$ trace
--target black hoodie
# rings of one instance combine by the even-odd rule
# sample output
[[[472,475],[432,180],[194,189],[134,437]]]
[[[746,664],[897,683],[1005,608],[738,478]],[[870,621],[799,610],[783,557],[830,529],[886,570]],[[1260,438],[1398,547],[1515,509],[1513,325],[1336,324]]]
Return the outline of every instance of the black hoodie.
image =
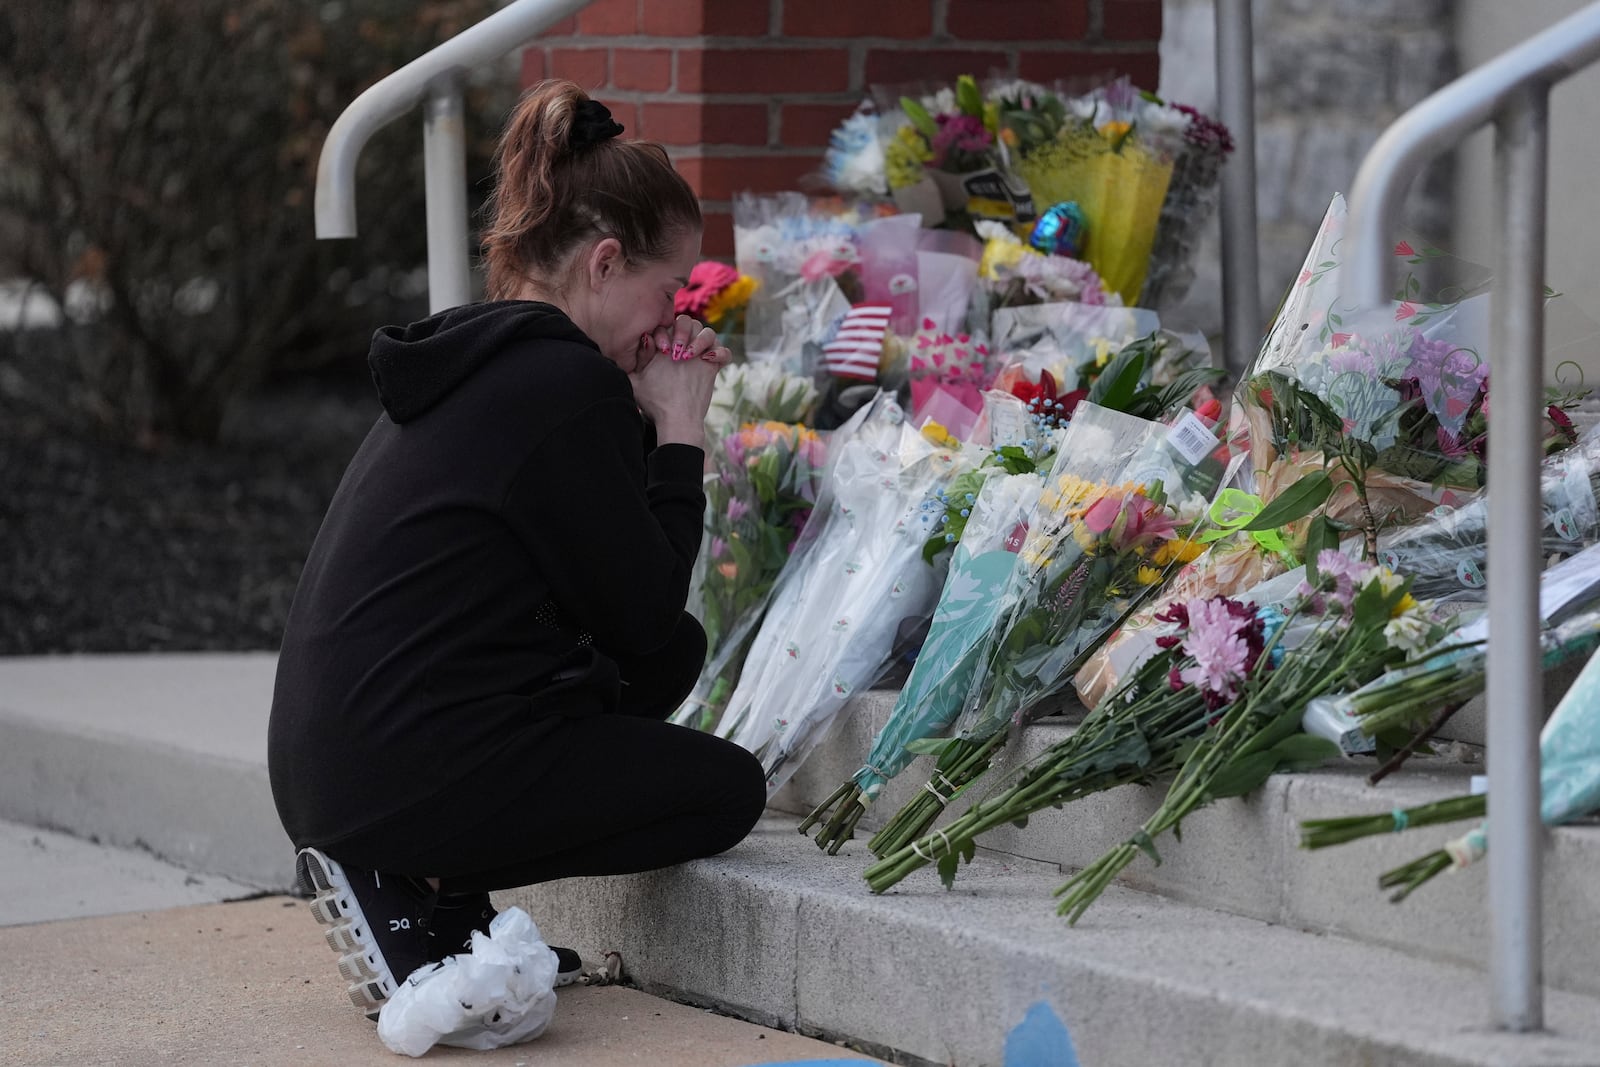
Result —
[[[617,676],[605,653],[639,654],[665,645],[682,615],[703,521],[702,450],[675,443],[652,449],[627,376],[557,308],[543,303],[512,301],[463,306],[374,336],[369,361],[385,410],[353,458],[315,540],[290,612],[279,660],[269,732],[269,771],[279,812],[295,844],[325,844],[431,797],[468,774],[502,773],[509,758],[529,772],[527,746],[554,714],[583,714],[616,706]]]

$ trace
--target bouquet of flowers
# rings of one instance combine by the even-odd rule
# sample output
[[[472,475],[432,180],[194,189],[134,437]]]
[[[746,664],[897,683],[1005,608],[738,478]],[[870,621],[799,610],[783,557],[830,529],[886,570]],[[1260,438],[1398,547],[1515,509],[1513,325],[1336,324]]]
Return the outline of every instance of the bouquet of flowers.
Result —
[[[1410,655],[1408,645],[1395,637],[1417,626],[1443,631],[1409,593],[1407,581],[1380,567],[1356,562],[1332,549],[1318,555],[1289,610],[1281,615],[1269,608],[1263,647],[1249,672],[1251,642],[1244,632],[1208,642],[1203,662],[1190,676],[1173,679],[1180,684],[1202,681],[1218,700],[1216,719],[1185,756],[1161,805],[1134,835],[1076,874],[1057,891],[1059,912],[1074,924],[1117,875],[1143,852],[1159,863],[1154,839],[1169,830],[1176,832],[1183,817],[1219,798],[1246,795],[1279,768],[1313,765],[1339,752],[1331,742],[1299,732],[1304,705],[1322,692],[1356,686]],[[1258,669],[1281,645],[1288,650],[1268,672]]]
[[[1425,740],[1463,703],[1483,691],[1487,661],[1488,619],[1482,615],[1451,632],[1438,647],[1418,647],[1419,658],[1377,677],[1356,691],[1319,697],[1307,707],[1306,727],[1339,742],[1347,752],[1371,751],[1378,742],[1395,747],[1410,739]],[[1600,546],[1593,546],[1546,569],[1540,580],[1541,641],[1543,665],[1547,670],[1581,655],[1587,655],[1600,637],[1600,613],[1593,608],[1600,595]]]
[[[1000,367],[1018,366],[1036,375],[1041,371],[1049,371],[1058,388],[1065,393],[1090,383],[1080,381],[1080,373],[1090,366],[1100,371],[1118,352],[1141,337],[1151,336],[1161,328],[1158,315],[1147,309],[1066,302],[1006,307],[994,312],[990,346]]]
[[[703,730],[712,729],[738,678],[746,647],[767,606],[770,593],[813,509],[825,460],[825,445],[816,431],[799,425],[772,421],[746,424],[721,439],[711,455],[713,477],[708,479],[707,543],[699,606],[708,646],[707,662],[693,692],[671,721]]]
[[[954,796],[986,771],[995,752],[1005,743],[1010,725],[1023,723],[1028,710],[1063,687],[1096,645],[1158,586],[1178,562],[1171,545],[1195,522],[1215,486],[1187,484],[1198,475],[1194,466],[1172,449],[1164,426],[1085,403],[1068,425],[999,612],[978,656],[955,736],[938,745],[939,758],[928,787],[893,817],[868,845],[874,855],[884,856],[920,836]]]
[[[800,542],[775,583],[766,615],[750,646],[742,674],[716,731],[756,754],[767,769],[769,789],[776,790],[829,731],[854,691],[870,684],[929,617],[943,574],[921,562],[921,547],[936,518],[930,495],[963,470],[966,457],[932,442],[910,426],[895,399],[882,393],[830,439],[830,458],[823,491]]]
[[[1001,107],[1001,118],[1016,134],[1018,149],[1015,167],[1039,207],[1073,202],[1081,212],[1085,229],[1080,256],[1092,265],[1108,288],[1133,304],[1142,291],[1177,155],[1190,122],[1187,115],[1141,93],[1125,78],[1085,95],[1064,101],[1059,128],[1046,137],[1050,119],[1039,122],[1037,107]]]
[[[1487,533],[1493,489],[1488,488],[1454,509],[1441,508],[1408,525],[1381,532],[1378,538],[1378,556],[1385,565],[1412,576],[1416,593],[1439,602],[1481,603],[1486,597],[1487,567]],[[1575,447],[1545,457],[1541,477],[1543,558],[1551,562],[1568,557],[1600,539],[1600,435],[1590,435]],[[1571,424],[1560,408],[1552,404],[1547,413],[1558,434]]]
[[[781,364],[765,361],[727,364],[718,374],[706,419],[707,437],[718,441],[747,423],[773,422],[809,425],[818,399],[818,389],[811,378],[789,372]]]
[[[1248,380],[1240,385],[1238,408],[1248,423],[1258,493],[1267,500],[1311,471],[1326,469],[1336,484],[1313,544],[1331,544],[1343,530],[1358,530],[1369,558],[1375,557],[1380,527],[1414,519],[1440,505],[1456,506],[1483,486],[1485,470],[1476,442],[1488,423],[1488,367],[1478,353],[1488,334],[1486,298],[1481,293],[1447,301],[1426,301],[1422,274],[1440,268],[1445,256],[1401,242],[1395,250],[1413,268],[1390,308],[1359,312],[1340,302],[1336,287],[1340,267],[1336,252],[1345,221],[1344,201],[1335,197],[1299,276],[1265,341]],[[1572,440],[1566,432],[1552,432],[1549,448],[1565,447]]]
[[[1150,266],[1138,302],[1143,306],[1160,308],[1174,303],[1185,294],[1194,277],[1193,259],[1202,227],[1216,209],[1222,164],[1234,148],[1232,136],[1223,124],[1185,105],[1174,105],[1175,109],[1189,118],[1183,134],[1183,145],[1176,158],[1150,256]]]
[[[715,330],[724,345],[742,350],[743,312],[758,284],[756,280],[723,263],[707,260],[696,264],[691,271],[687,284],[674,295],[675,312],[693,317]]]
[[[1541,781],[1541,822],[1555,827],[1600,810],[1600,653],[1592,656],[1546,723],[1540,735]],[[1302,821],[1301,847],[1313,849],[1340,844],[1360,838],[1446,822],[1486,817],[1488,798],[1484,793],[1376,815]],[[1434,851],[1379,876],[1380,887],[1394,890],[1389,899],[1397,903],[1444,870],[1465,867],[1482,858],[1487,852],[1487,822]]]
[[[996,114],[971,76],[961,75],[953,87],[946,86],[931,93],[899,95],[896,108],[885,98],[879,111],[889,117],[882,134],[886,184],[903,211],[918,213],[935,225],[952,218],[964,225],[969,218],[993,218],[1008,222],[1031,220],[1034,206],[1026,186],[1000,164],[996,151]],[[886,97],[890,94],[878,89],[878,96]]]
[[[937,863],[942,880],[950,887],[961,859],[972,860],[979,836],[1006,823],[1022,824],[1030,815],[1118,785],[1149,780],[1176,769],[1185,751],[1216,716],[1218,708],[1236,699],[1243,681],[1269,671],[1283,656],[1265,656],[1265,612],[1240,601],[1219,597],[1174,604],[1162,618],[1177,629],[1163,638],[1161,651],[1145,662],[1065,740],[1056,743],[1019,771],[1011,785],[975,803],[954,822],[887,855],[864,872],[872,892],[882,893],[928,863]]]
[[[1042,252],[1025,243],[1007,226],[993,221],[981,220],[974,224],[978,235],[984,242],[979,266],[978,283],[969,310],[971,329],[988,333],[994,312],[1001,308],[1046,303],[1078,303],[1090,305],[1121,304],[1121,296],[1106,290],[1099,276],[1087,262],[1067,256]]]
[[[938,525],[959,527],[956,532],[936,533],[922,552],[929,561],[952,540],[956,541],[942,593],[933,613],[930,630],[885,727],[879,733],[862,767],[799,825],[802,833],[826,817],[829,821],[816,835],[817,844],[835,855],[882,787],[916,757],[906,744],[943,733],[950,726],[965,700],[978,654],[994,624],[1043,486],[1043,478],[1027,464],[1018,473],[1008,473],[1004,465],[985,466],[963,473],[952,482],[944,503],[956,512],[955,521]]]

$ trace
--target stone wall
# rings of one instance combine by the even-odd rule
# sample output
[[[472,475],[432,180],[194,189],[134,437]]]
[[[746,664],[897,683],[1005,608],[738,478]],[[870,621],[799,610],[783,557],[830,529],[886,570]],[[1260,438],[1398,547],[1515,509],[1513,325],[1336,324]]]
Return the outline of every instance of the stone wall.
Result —
[[[710,256],[732,255],[731,198],[735,192],[795,190],[817,166],[831,130],[858,105],[873,85],[995,74],[1049,81],[1059,78],[1126,74],[1146,88],[1158,82],[1162,0],[813,0],[600,0],[549,31],[524,54],[523,81],[529,83],[545,76],[570,77],[595,93],[633,133],[665,143],[703,201],[708,218],[703,250]]]
[[[1258,204],[1263,330],[1297,270],[1333,194],[1346,193],[1368,148],[1395,117],[1456,76],[1454,5],[1450,0],[1254,0]],[[1167,99],[1213,111],[1216,107],[1213,0],[1165,0],[1161,92]],[[1167,316],[1172,322],[1217,335],[1221,327],[1219,230],[1215,223],[1200,257],[1201,273],[1185,302]],[[1406,207],[1407,230],[1445,242],[1452,215],[1451,163],[1447,160],[1419,178]]]

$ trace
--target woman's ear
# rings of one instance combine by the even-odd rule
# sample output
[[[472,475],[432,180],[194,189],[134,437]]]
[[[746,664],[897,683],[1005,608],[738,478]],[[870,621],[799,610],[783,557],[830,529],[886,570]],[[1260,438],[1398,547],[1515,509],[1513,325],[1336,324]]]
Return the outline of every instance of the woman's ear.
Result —
[[[587,258],[587,269],[588,281],[591,289],[598,291],[607,283],[623,273],[626,267],[626,259],[619,241],[614,237],[606,237],[595,244],[591,249]]]

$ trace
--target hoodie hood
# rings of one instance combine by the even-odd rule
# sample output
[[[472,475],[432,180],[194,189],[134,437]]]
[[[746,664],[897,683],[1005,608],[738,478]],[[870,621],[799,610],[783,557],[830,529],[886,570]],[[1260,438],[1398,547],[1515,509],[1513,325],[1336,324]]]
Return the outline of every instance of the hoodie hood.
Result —
[[[431,408],[491,359],[520,343],[536,340],[558,340],[585,345],[599,354],[599,347],[558,308],[547,303],[527,301],[499,301],[458,306],[406,326],[385,326],[375,333],[367,360],[383,406],[395,424],[412,420]]]

